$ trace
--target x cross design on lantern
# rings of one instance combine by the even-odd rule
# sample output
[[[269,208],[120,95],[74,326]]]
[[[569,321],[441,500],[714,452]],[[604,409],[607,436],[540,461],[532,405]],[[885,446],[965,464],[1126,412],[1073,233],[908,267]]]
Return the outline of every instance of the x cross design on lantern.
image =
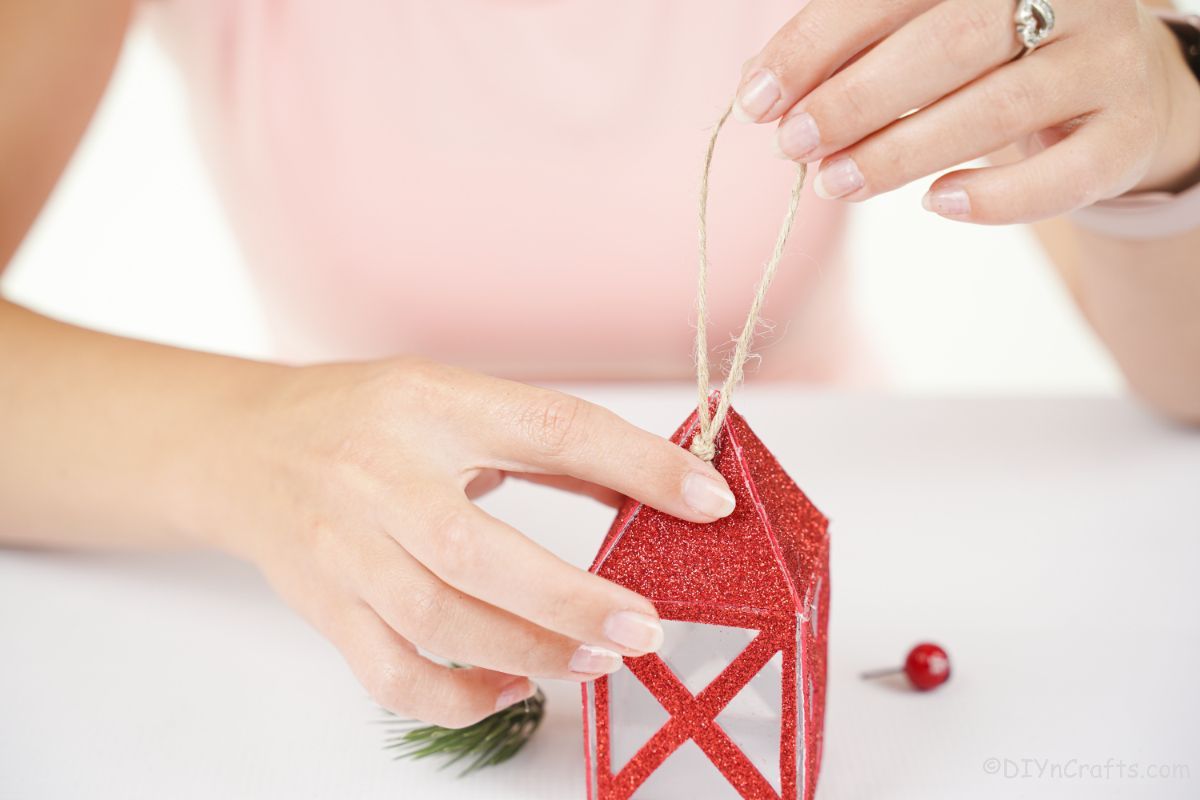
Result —
[[[695,697],[657,654],[627,660],[628,667],[670,714],[670,720],[658,730],[638,753],[615,777],[611,789],[613,798],[628,798],[646,776],[659,766],[685,741],[691,738],[714,763],[729,766],[726,776],[744,797],[779,798],[778,793],[716,721],[717,715],[767,664],[774,655],[794,641],[794,636],[781,637],[778,629],[761,630],[754,640],[703,690]],[[782,632],[790,634],[794,631],[789,626]]]

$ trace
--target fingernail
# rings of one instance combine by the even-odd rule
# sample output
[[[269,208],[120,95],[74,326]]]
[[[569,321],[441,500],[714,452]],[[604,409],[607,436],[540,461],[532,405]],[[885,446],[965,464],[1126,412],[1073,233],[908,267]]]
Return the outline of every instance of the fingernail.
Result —
[[[536,688],[532,682],[525,678],[521,678],[506,686],[498,695],[495,707],[496,711],[504,710],[517,703],[529,698],[536,692]]]
[[[620,654],[607,649],[587,644],[582,644],[571,657],[568,665],[571,672],[588,675],[599,674],[608,674],[618,671],[622,666],[623,660]]]
[[[724,484],[700,473],[690,473],[684,480],[682,491],[684,501],[694,512],[708,517],[717,518],[727,517],[734,510],[736,503],[734,495]]]
[[[818,196],[827,199],[834,199],[843,197],[860,189],[865,185],[865,181],[859,169],[851,157],[841,157],[827,163],[821,168],[814,186],[814,190]]]
[[[810,154],[820,145],[820,133],[814,118],[809,113],[801,113],[782,121],[777,133],[777,145],[784,157],[791,159],[800,159]]]
[[[752,123],[757,122],[771,111],[781,97],[780,84],[772,72],[760,68],[752,74],[744,84],[734,105],[734,113],[740,121]]]
[[[605,621],[603,628],[608,639],[619,646],[641,653],[656,652],[662,644],[664,636],[663,628],[658,620],[648,615],[630,611],[621,611],[610,614]]]
[[[971,207],[969,195],[964,189],[955,188],[953,189],[938,189],[927,192],[922,200],[922,206],[927,210],[943,216],[954,217],[968,216],[971,211]]]

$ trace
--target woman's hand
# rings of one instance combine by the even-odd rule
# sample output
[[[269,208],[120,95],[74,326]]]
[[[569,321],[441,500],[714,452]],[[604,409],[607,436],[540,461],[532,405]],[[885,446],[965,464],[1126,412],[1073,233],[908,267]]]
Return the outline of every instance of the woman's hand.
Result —
[[[1129,0],[1052,0],[1058,21],[1045,43],[1023,59],[1014,21],[1016,0],[812,0],[746,66],[734,111],[745,120],[762,123],[779,121],[777,143],[785,157],[806,162],[823,160],[814,189],[824,197],[859,201],[1018,143],[1025,157],[1015,163],[951,172],[934,181],[924,206],[946,217],[982,223],[1008,223],[1046,219],[1131,190],[1172,189],[1192,181],[1200,167],[1200,87],[1180,57],[1178,41],[1140,3]]]
[[[406,360],[379,364],[322,366],[286,371],[278,387],[210,439],[205,457],[218,484],[203,495],[220,498],[221,510],[205,520],[208,538],[257,564],[282,596],[334,642],[376,700],[397,713],[448,726],[465,726],[534,692],[527,675],[585,681],[620,668],[622,656],[656,651],[663,637],[653,604],[642,597],[564,562],[472,503],[471,497],[498,484],[506,473],[518,473],[617,503],[626,494],[686,520],[708,522],[732,512],[734,500],[720,474],[687,451],[628,424],[610,412],[569,396],[424,362]],[[419,649],[476,668],[451,670],[421,656]]]

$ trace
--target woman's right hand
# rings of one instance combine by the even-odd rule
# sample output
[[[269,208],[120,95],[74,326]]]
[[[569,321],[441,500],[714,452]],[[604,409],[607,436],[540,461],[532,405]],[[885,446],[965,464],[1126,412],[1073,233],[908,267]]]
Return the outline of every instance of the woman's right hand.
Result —
[[[376,701],[398,714],[450,727],[466,726],[534,692],[529,676],[585,681],[621,668],[621,656],[656,651],[664,637],[653,605],[641,596],[566,563],[471,502],[512,472],[617,503],[624,494],[683,519],[707,523],[733,511],[733,495],[714,468],[664,439],[630,425],[609,411],[570,396],[418,360],[279,370],[275,389],[248,404],[217,436],[205,436],[202,460],[212,485],[201,502],[222,510],[204,520],[207,539],[256,563],[279,593],[337,646]],[[421,656],[422,651],[475,668],[454,670]]]

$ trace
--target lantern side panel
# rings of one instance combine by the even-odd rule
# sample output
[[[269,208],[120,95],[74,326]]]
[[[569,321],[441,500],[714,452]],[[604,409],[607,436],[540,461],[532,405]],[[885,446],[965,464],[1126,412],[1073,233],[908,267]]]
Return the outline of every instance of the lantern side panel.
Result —
[[[813,591],[814,600],[808,613],[797,616],[797,638],[799,645],[797,698],[803,723],[801,741],[797,753],[800,760],[797,773],[802,776],[800,797],[804,800],[813,800],[822,759],[824,735],[824,714],[827,683],[827,642],[829,595],[830,590],[827,575],[819,580]]]
[[[726,424],[741,453],[741,458],[768,522],[769,529],[779,550],[786,569],[796,585],[798,595],[803,599],[806,588],[827,570],[828,552],[828,521],[797,485],[753,431],[743,417],[731,410]]]
[[[597,698],[597,680],[582,684],[585,768],[587,783],[587,800],[600,800],[600,790],[598,778],[604,767],[601,766],[598,745],[600,734],[597,716],[600,705]]]

